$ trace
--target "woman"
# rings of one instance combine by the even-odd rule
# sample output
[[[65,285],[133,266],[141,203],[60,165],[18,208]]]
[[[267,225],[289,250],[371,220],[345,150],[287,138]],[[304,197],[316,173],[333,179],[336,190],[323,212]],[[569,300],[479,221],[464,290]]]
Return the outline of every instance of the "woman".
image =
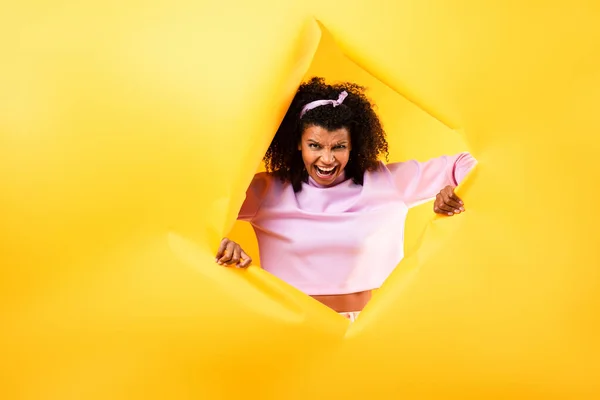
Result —
[[[436,197],[434,212],[452,216],[464,211],[463,203],[452,191],[477,161],[467,153],[440,157],[424,162],[411,161],[386,164],[378,160],[381,155],[387,156],[388,146],[383,128],[362,87],[351,83],[327,85],[322,78],[314,78],[301,85],[264,158],[267,172],[256,174],[249,187],[237,219],[250,222],[255,229],[260,251],[261,264],[264,269],[353,321],[371,297],[371,291],[379,288],[403,257],[405,220],[409,208]],[[215,258],[220,265],[248,266],[252,261],[237,243],[224,238]]]

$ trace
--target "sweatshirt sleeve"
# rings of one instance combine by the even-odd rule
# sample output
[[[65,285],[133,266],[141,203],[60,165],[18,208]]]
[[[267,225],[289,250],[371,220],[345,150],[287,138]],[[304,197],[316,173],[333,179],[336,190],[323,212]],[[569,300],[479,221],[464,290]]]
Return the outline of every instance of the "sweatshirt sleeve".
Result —
[[[469,153],[462,153],[451,156],[443,156],[423,162],[412,160],[404,162],[391,163],[386,166],[391,173],[393,180],[408,207],[412,207],[424,202],[432,199],[445,187],[449,185],[456,186],[460,183],[477,162]]]
[[[250,222],[257,214],[268,192],[269,184],[269,176],[263,172],[255,175],[250,184],[246,192],[246,196],[237,217],[238,220]]]

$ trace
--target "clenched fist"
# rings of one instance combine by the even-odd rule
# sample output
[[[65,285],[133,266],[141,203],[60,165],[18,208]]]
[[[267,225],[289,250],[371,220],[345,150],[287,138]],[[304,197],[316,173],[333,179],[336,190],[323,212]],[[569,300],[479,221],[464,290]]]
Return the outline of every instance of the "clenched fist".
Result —
[[[436,199],[434,205],[434,212],[440,214],[451,216],[465,211],[462,200],[454,193],[454,186],[446,186],[437,194]]]
[[[234,265],[238,267],[243,268],[248,267],[252,261],[250,257],[243,251],[240,245],[226,238],[224,238],[221,243],[217,252],[215,261],[221,265]]]

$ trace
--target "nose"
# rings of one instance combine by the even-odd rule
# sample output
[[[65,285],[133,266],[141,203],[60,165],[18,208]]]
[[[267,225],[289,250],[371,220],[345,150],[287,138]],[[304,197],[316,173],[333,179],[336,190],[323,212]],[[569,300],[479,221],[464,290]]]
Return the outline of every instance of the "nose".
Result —
[[[324,162],[329,163],[333,163],[335,159],[334,155],[332,151],[328,149],[324,149],[321,155],[321,158]]]

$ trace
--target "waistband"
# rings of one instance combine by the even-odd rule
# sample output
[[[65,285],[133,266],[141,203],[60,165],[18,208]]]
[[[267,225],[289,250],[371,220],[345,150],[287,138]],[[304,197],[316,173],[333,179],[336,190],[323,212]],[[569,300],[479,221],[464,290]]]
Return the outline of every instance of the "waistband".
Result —
[[[357,312],[342,312],[338,314],[346,318],[351,322],[353,322],[357,319],[359,314],[360,314],[360,311],[355,311]]]

